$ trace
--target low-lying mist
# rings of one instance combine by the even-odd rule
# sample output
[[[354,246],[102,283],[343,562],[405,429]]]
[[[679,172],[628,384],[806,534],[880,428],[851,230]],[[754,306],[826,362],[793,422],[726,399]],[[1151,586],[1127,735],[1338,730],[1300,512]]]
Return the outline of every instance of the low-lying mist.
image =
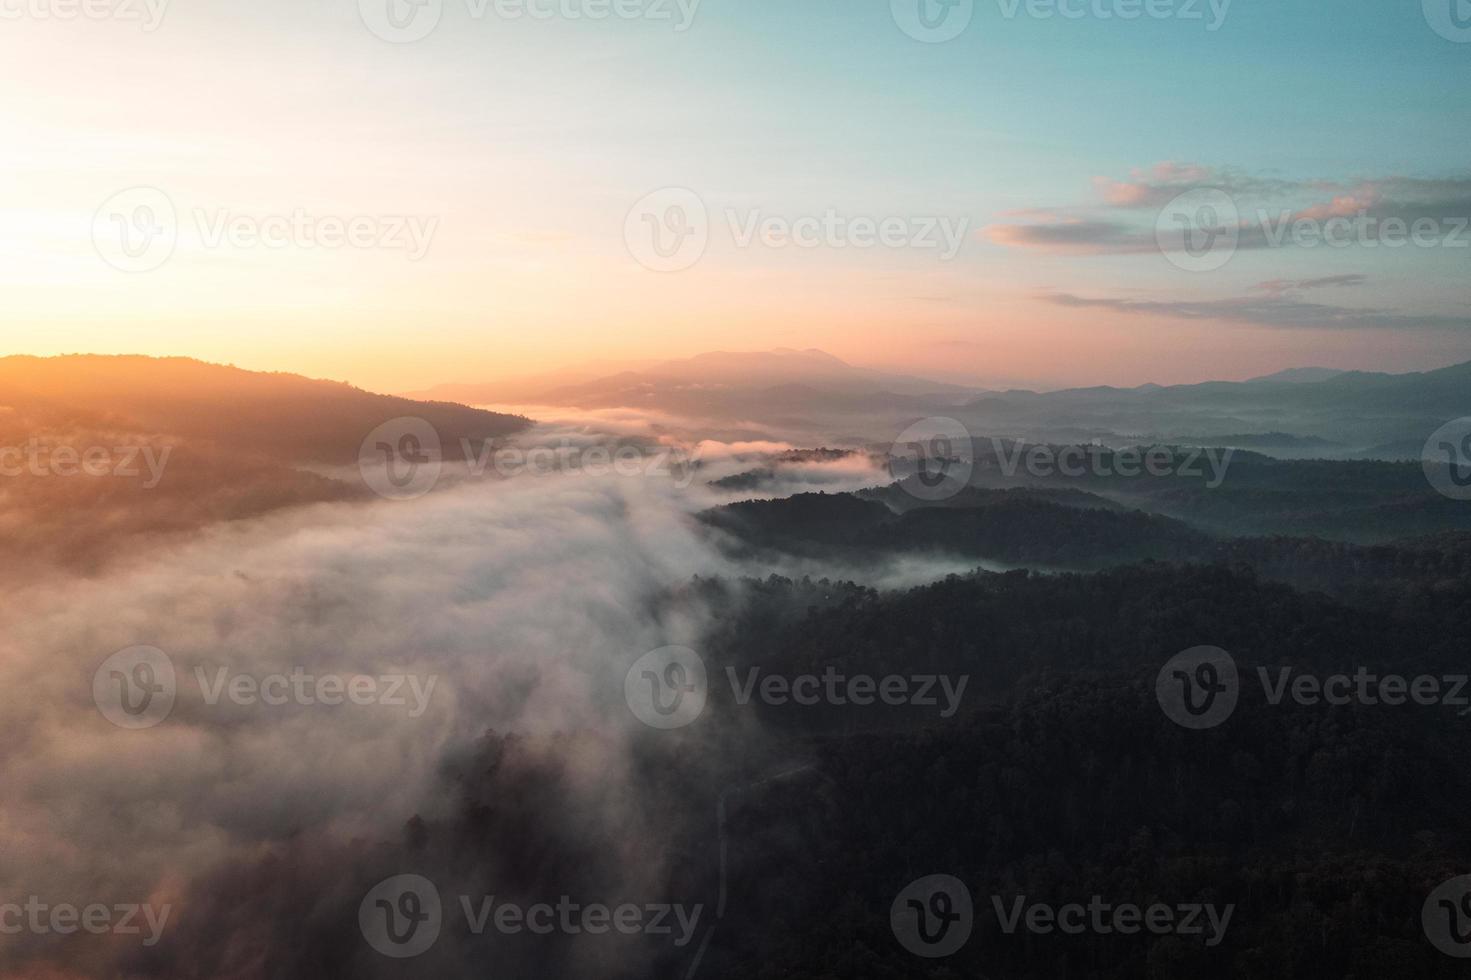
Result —
[[[207,527],[189,539],[135,539],[129,554],[90,578],[57,576],[12,591],[0,603],[7,627],[0,639],[4,748],[0,750],[0,894],[49,902],[169,905],[160,941],[146,947],[123,937],[14,936],[3,955],[8,976],[371,976],[396,965],[369,950],[355,928],[358,878],[413,870],[460,876],[462,887],[487,891],[576,881],[606,896],[658,897],[674,882],[701,878],[659,841],[707,840],[721,771],[747,768],[762,752],[759,732],[656,733],[637,722],[624,699],[624,675],[637,657],[668,644],[699,648],[708,618],[697,602],[667,599],[695,576],[854,575],[881,587],[908,585],[963,568],[958,563],[913,560],[859,570],[803,565],[751,567],[727,557],[693,514],[740,496],[708,485],[796,447],[777,441],[679,440],[660,425],[630,417],[543,424],[513,440],[523,449],[628,440],[673,450],[687,470],[627,475],[579,468],[448,479],[418,500],[320,503]],[[103,661],[139,646],[159,650],[178,683],[170,711],[156,725],[119,727],[94,703],[94,684],[120,683]],[[691,952],[585,936],[568,949],[561,976],[639,975],[654,958]],[[870,486],[887,478],[867,456],[781,467],[774,493]],[[448,940],[438,954],[445,975],[461,975],[472,959]],[[475,840],[453,846],[424,827],[479,828]],[[692,785],[680,791],[658,773],[671,752]],[[415,868],[380,861],[418,837]],[[679,749],[698,743],[701,762],[693,771]],[[309,952],[281,937],[282,932],[313,940]],[[120,671],[128,680],[155,681],[132,666]],[[567,853],[587,857],[554,874]],[[520,851],[541,846],[541,864]],[[496,798],[513,785],[520,799]]]

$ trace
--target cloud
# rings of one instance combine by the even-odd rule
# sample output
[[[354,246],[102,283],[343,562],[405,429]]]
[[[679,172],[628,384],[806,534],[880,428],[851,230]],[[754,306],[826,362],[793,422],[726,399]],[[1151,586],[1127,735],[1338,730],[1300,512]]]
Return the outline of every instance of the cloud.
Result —
[[[1115,208],[1143,208],[1160,206],[1184,190],[1210,180],[1216,175],[1208,168],[1195,164],[1165,161],[1157,164],[1148,171],[1135,169],[1128,180],[1121,181],[1101,176],[1093,177],[1094,189],[1105,203]]]
[[[1044,301],[1071,308],[1098,309],[1116,313],[1190,320],[1222,321],[1276,328],[1325,329],[1459,330],[1471,327],[1471,317],[1408,313],[1364,308],[1352,308],[1304,301],[1283,293],[1209,300],[1146,300],[1085,297],[1062,292],[1043,294]]]
[[[303,834],[325,843],[394,835],[410,816],[446,806],[443,761],[493,728],[536,736],[567,729],[600,732],[589,768],[604,775],[591,793],[618,799],[627,717],[621,674],[638,655],[667,644],[699,645],[700,619],[653,608],[650,597],[695,575],[735,571],[704,540],[688,514],[709,499],[684,492],[669,479],[562,474],[464,483],[409,503],[332,504],[214,526],[185,546],[140,540],[137,560],[108,574],[12,591],[0,602],[7,627],[0,639],[0,829],[0,894],[72,902],[140,902],[165,890],[185,903],[186,884]],[[418,718],[386,705],[208,704],[194,671],[256,677],[302,669],[313,675],[438,677],[426,711]],[[165,722],[140,732],[115,729],[92,704],[92,673],[110,653],[135,645],[157,646],[172,658],[179,680],[178,701]],[[49,946],[44,937],[8,937],[4,957],[33,956],[71,964],[77,944]],[[122,975],[123,971],[87,964],[88,975]]]
[[[1299,221],[1321,226],[1331,221],[1354,221],[1353,243],[1375,244],[1406,236],[1406,227],[1425,221],[1435,222],[1441,240],[1471,242],[1467,227],[1471,214],[1471,176],[1432,178],[1392,176],[1346,181],[1289,179],[1166,161],[1147,170],[1135,170],[1128,179],[1093,178],[1097,202],[1087,205],[1034,207],[1005,213],[1010,220],[985,226],[980,234],[999,245],[1065,255],[1128,255],[1180,250],[1184,233],[1167,224],[1164,238],[1156,238],[1156,219],[1173,200],[1189,192],[1216,191],[1225,193],[1238,215],[1217,214],[1224,227],[1235,225],[1240,250],[1298,246],[1291,229]]]
[[[1165,161],[1146,169],[1135,168],[1128,179],[1122,181],[1102,176],[1093,177],[1093,186],[1102,203],[1112,208],[1131,209],[1159,208],[1181,194],[1200,188],[1218,188],[1234,196],[1267,197],[1283,194],[1300,185],[1288,180],[1266,176],[1255,176],[1234,168],[1214,168],[1192,163]],[[1311,186],[1322,186],[1318,181]]]
[[[982,229],[982,234],[991,241],[1007,247],[1035,249],[1062,254],[1133,254],[1159,250],[1152,231],[1142,231],[1120,222],[1072,219],[1058,222],[1025,224],[992,224]]]
[[[1304,291],[1314,289],[1336,287],[1349,287],[1363,285],[1368,281],[1368,277],[1360,274],[1339,275],[1300,280],[1270,280],[1255,285],[1256,290],[1279,295],[1288,292]]]
[[[391,967],[355,935],[359,877],[425,868],[446,877],[476,873],[475,887],[498,893],[513,868],[550,889],[566,880],[549,856],[587,854],[572,879],[596,886],[585,900],[670,899],[658,892],[684,871],[670,865],[669,835],[683,832],[668,764],[639,755],[650,731],[634,721],[624,701],[623,676],[637,656],[672,643],[699,649],[711,623],[701,597],[687,595],[693,577],[804,573],[799,563],[743,565],[726,556],[693,514],[725,498],[698,480],[567,472],[454,482],[416,501],[318,504],[210,526],[188,541],[140,538],[133,559],[89,577],[53,578],[0,594],[0,763],[0,895],[74,904],[171,902],[174,926],[155,950],[79,937],[6,936],[0,967],[5,976],[318,976],[325,956],[355,976],[378,976]],[[438,678],[420,716],[385,704],[209,703],[201,686],[223,669],[229,677],[281,674]],[[178,700],[164,722],[137,732],[115,728],[92,704],[92,675],[111,653],[137,644],[161,648],[178,672]],[[462,849],[416,858],[404,846],[404,827],[413,819],[478,832],[475,868]],[[792,466],[793,483],[826,481],[830,489],[888,481],[863,461]],[[869,581],[911,585],[974,563],[911,562],[864,570]],[[657,442],[663,422],[619,413],[600,437]],[[599,437],[591,418],[572,426],[542,426],[515,437],[522,445]],[[742,453],[786,450],[786,443],[734,444],[711,441],[704,445],[719,467],[740,468]],[[604,945],[554,972],[567,977],[609,975]],[[675,753],[707,780],[719,772],[719,747]],[[482,948],[433,975],[471,977],[489,956]],[[744,761],[759,737],[744,731],[729,756]],[[484,815],[468,818],[465,795],[478,786]],[[517,848],[535,838],[546,845],[530,863]],[[629,949],[627,974],[649,975]]]

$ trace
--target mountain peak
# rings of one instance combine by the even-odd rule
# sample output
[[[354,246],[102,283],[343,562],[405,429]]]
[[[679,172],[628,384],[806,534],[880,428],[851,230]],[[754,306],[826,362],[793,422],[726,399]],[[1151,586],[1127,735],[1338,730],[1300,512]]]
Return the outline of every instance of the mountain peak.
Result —
[[[1293,383],[1314,383],[1329,380],[1344,373],[1342,370],[1322,367],[1301,367],[1287,369],[1270,374],[1251,378],[1247,383],[1270,382]]]
[[[714,351],[701,353],[690,358],[684,363],[707,364],[721,363],[740,364],[752,364],[777,361],[801,361],[808,364],[819,364],[828,366],[845,368],[851,366],[839,358],[819,349],[811,348],[800,350],[782,347],[762,351]],[[671,360],[670,364],[681,363]]]
[[[836,356],[817,348],[796,349],[784,347],[773,348],[769,353],[782,356],[791,356],[807,358],[814,360],[818,360],[837,365],[849,366]]]

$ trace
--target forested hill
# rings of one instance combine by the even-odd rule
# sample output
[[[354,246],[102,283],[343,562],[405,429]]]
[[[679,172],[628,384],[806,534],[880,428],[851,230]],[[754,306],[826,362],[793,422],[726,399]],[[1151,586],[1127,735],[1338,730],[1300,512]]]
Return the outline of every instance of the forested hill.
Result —
[[[598,974],[616,980],[674,976],[734,980],[765,976],[905,980],[1242,980],[1453,980],[1466,969],[1425,942],[1420,909],[1434,886],[1471,868],[1471,773],[1464,764],[1467,722],[1453,705],[1271,704],[1255,680],[1257,668],[1323,675],[1363,668],[1412,676],[1463,671],[1471,611],[1467,590],[1420,593],[1387,613],[1369,613],[1232,569],[1142,565],[1086,575],[974,574],[895,594],[829,581],[696,579],[665,601],[707,611],[713,623],[699,650],[713,683],[701,720],[675,736],[643,727],[628,744],[628,795],[595,820],[567,819],[579,798],[579,760],[594,732],[564,731],[534,736],[490,734],[446,775],[453,804],[413,818],[392,842],[350,841],[300,856],[303,864],[335,870],[350,885],[325,898],[294,887],[268,863],[224,869],[190,896],[188,954],[206,965],[225,955],[215,932],[231,907],[249,905],[300,940],[271,954],[276,975],[357,976],[369,957],[350,929],[363,891],[407,866],[472,895],[588,894],[624,881],[621,854],[657,852],[641,866],[643,888],[705,905],[699,948],[649,942],[652,970],[610,958]],[[968,677],[962,708],[948,718],[903,707],[831,705],[818,713],[718,696],[728,669],[790,676],[809,673]],[[1096,895],[1114,903],[1233,905],[1229,927],[1217,946],[1198,935],[1006,935],[991,902],[1087,903]],[[919,875],[948,874],[968,885],[976,927],[965,947],[946,959],[916,959],[893,940],[888,912],[896,894]],[[1169,720],[1156,697],[1155,678],[1172,655],[1196,645],[1217,645],[1234,657],[1242,680],[1236,710],[1217,727],[1193,732]],[[579,958],[578,936],[549,936],[521,942],[452,925],[413,975],[457,975],[492,958],[501,977],[564,975]]]
[[[1471,507],[1438,493],[1428,482],[1420,461],[1281,459],[1240,449],[1152,446],[1157,472],[1149,473],[1140,463],[1142,449],[1113,449],[1089,445],[1058,446],[979,437],[972,439],[973,463],[957,470],[952,460],[946,471],[964,476],[969,485],[986,489],[1026,489],[1089,494],[1133,508],[1186,521],[1215,534],[1308,535],[1359,543],[1376,543],[1453,528],[1471,530]],[[912,480],[913,460],[892,459],[894,476]],[[885,498],[897,510],[909,508],[898,494]],[[1046,465],[1027,464],[1038,453]],[[1077,459],[1090,461],[1078,473]],[[1061,461],[1068,460],[1071,472],[1063,472]]]
[[[760,963],[784,962],[803,977],[1181,978],[1274,980],[1282,976],[1410,980],[1462,977],[1464,968],[1424,943],[1420,907],[1432,887],[1471,866],[1471,776],[1462,762],[1468,721],[1455,708],[1270,704],[1256,680],[1257,667],[1329,674],[1355,668],[1414,675],[1462,671],[1471,615],[1468,591],[1422,595],[1388,615],[1372,614],[1223,568],[1185,570],[1146,565],[1090,575],[977,574],[893,595],[814,582],[699,583],[704,599],[730,612],[706,653],[712,665],[759,663],[769,672],[969,673],[974,709],[952,718],[865,732],[839,713],[810,736],[818,762],[810,776],[772,787],[734,814],[732,909],[709,959],[709,977],[758,976]],[[990,904],[992,894],[1058,903],[1108,896],[1116,901],[1233,903],[1236,916],[1217,949],[1186,937],[1005,935]],[[888,900],[909,879],[934,872],[966,881],[976,901],[976,932],[963,952],[943,961],[917,962],[886,939]],[[1155,677],[1169,656],[1198,644],[1218,645],[1235,657],[1242,680],[1240,704],[1218,729],[1188,732],[1166,718],[1155,698]],[[776,901],[788,912],[775,918],[743,914]],[[943,805],[930,805],[934,786],[947,786]],[[771,608],[794,611],[773,621]]]
[[[1000,491],[969,489],[937,506],[910,503],[910,509],[898,514],[884,501],[896,495],[893,487],[853,494],[803,494],[783,499],[739,502],[703,513],[702,522],[719,532],[729,549],[744,554],[792,554],[865,563],[903,554],[940,554],[1032,568],[1092,570],[1144,560],[1250,566],[1264,576],[1331,591],[1358,590],[1371,583],[1429,587],[1471,575],[1471,535],[1454,531],[1382,545],[1362,545],[1285,535],[1233,538],[1209,534],[1177,519],[1125,508],[1107,499],[1084,493],[1022,488]]]

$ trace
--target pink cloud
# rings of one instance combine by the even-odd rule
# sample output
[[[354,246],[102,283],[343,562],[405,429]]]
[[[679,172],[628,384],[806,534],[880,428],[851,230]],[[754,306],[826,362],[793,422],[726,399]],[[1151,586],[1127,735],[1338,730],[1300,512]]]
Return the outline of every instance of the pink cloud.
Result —
[[[1381,191],[1376,185],[1366,184],[1346,194],[1334,196],[1330,202],[1314,205],[1297,213],[1296,218],[1320,221],[1343,217],[1351,217],[1369,210],[1379,204],[1383,196]]]
[[[1162,161],[1147,170],[1136,168],[1131,171],[1131,179],[1122,181],[1102,176],[1093,177],[1093,184],[1096,191],[1108,205],[1121,208],[1138,208],[1162,203],[1187,188],[1208,181],[1214,173],[1211,169],[1197,164]]]

